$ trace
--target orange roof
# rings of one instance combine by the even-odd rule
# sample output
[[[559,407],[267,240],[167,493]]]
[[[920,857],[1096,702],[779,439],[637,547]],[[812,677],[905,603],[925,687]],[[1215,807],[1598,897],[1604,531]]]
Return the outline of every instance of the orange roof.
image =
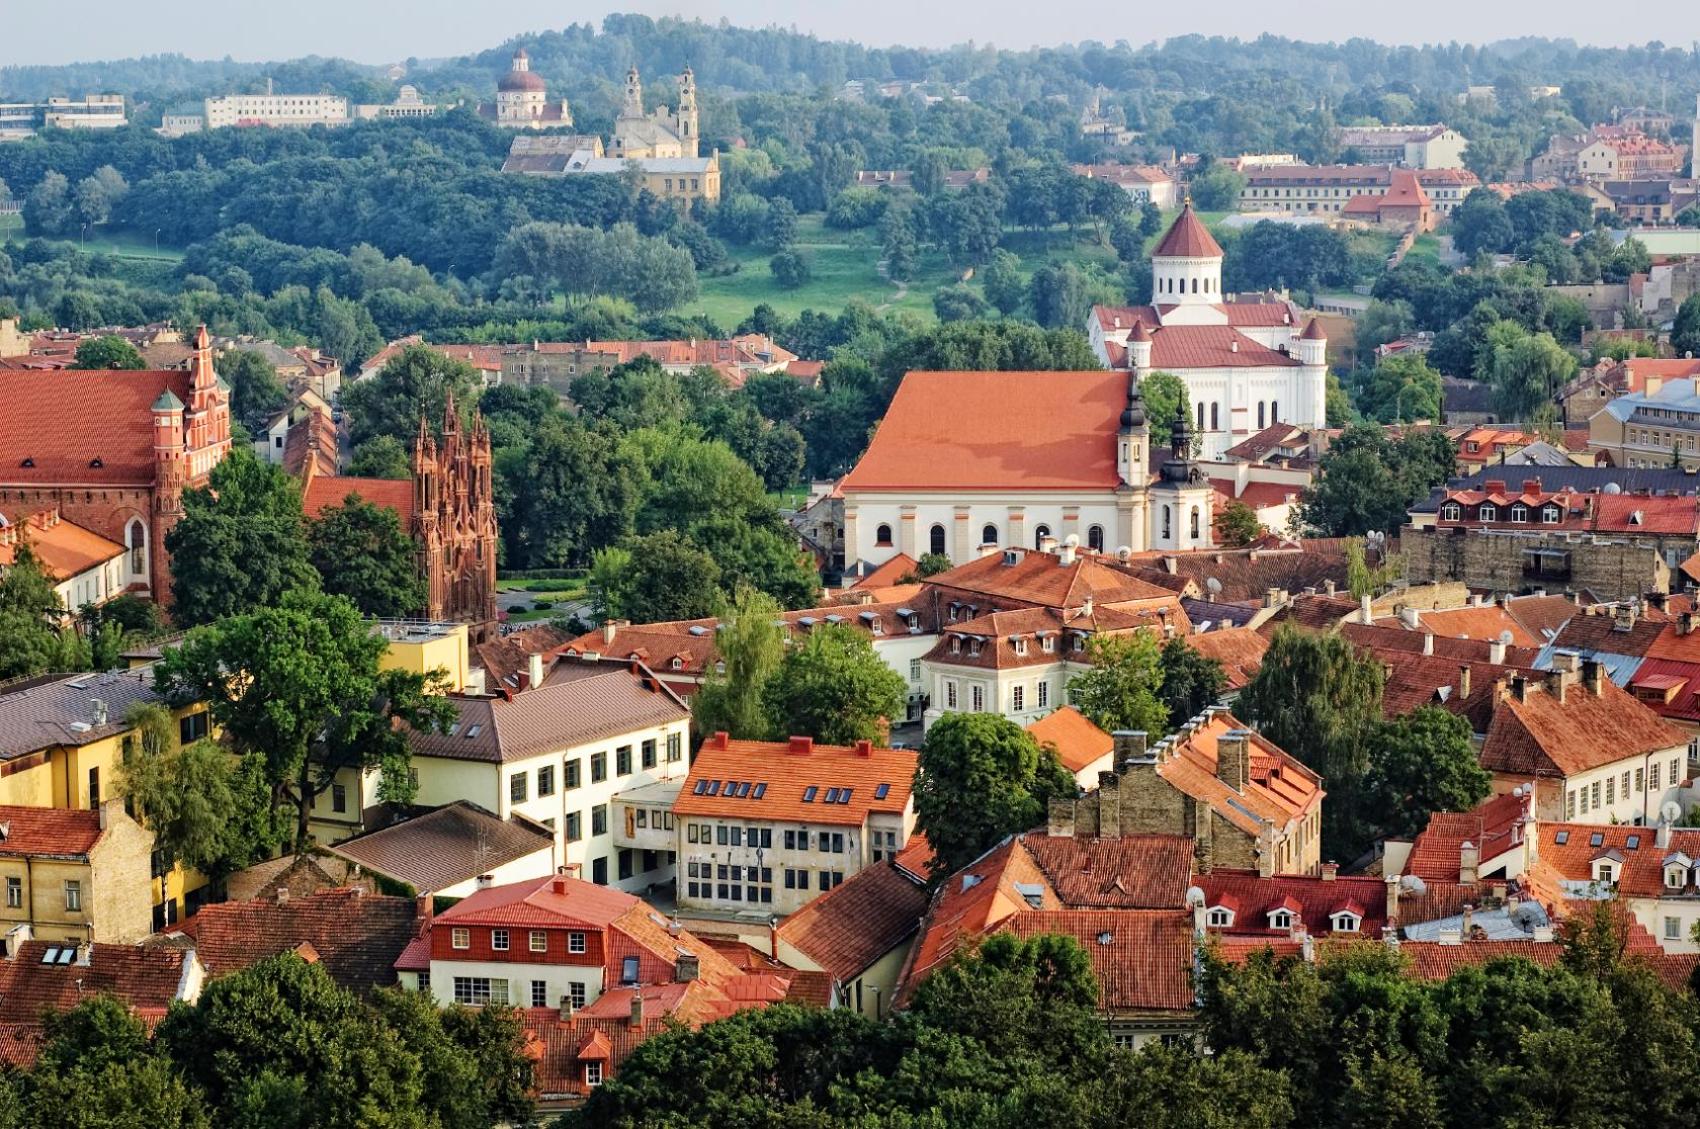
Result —
[[[673,808],[675,815],[702,815],[810,823],[862,825],[871,813],[901,813],[908,807],[917,763],[916,751],[875,747],[864,741],[855,746],[817,745],[808,737],[792,737],[789,742],[732,741],[723,733],[716,733],[702,744]]]
[[[1294,356],[1270,348],[1231,325],[1161,325],[1154,330],[1151,363],[1153,368],[1161,370],[1196,368],[1252,367],[1297,367],[1302,363]]]
[[[1055,748],[1060,761],[1069,772],[1077,774],[1113,751],[1113,737],[1069,704],[1026,726],[1027,730],[1041,746],[1049,745]]]
[[[1616,865],[1617,890],[1624,898],[1674,896],[1690,899],[1700,892],[1688,874],[1683,889],[1665,887],[1664,859],[1679,852],[1691,859],[1700,858],[1700,829],[1673,828],[1667,846],[1657,846],[1657,829],[1645,826],[1544,822],[1539,825],[1538,865],[1549,877],[1571,882],[1587,883],[1593,880],[1593,863],[1610,852]]]
[[[1432,815],[1427,826],[1415,839],[1404,869],[1405,873],[1428,879],[1457,881],[1460,873],[1460,848],[1466,841],[1478,849],[1478,862],[1484,865],[1519,843],[1531,798],[1506,792],[1492,797],[1468,812],[1439,812]]]
[[[9,566],[15,562],[19,542],[27,543],[47,575],[56,582],[62,582],[124,554],[125,547],[60,516],[58,510],[47,510],[29,515],[24,521],[8,526],[0,526],[0,566]]]
[[[1558,962],[1565,949],[1563,944],[1553,941],[1509,940],[1477,940],[1454,943],[1406,941],[1401,943],[1399,952],[1408,959],[1408,971],[1419,979],[1431,981],[1445,980],[1460,969],[1498,959],[1519,958],[1528,960],[1544,968],[1550,968]]]
[[[779,937],[845,984],[913,934],[929,900],[923,884],[909,876],[890,860],[868,867],[787,917],[779,928]]]
[[[1183,206],[1180,214],[1151,254],[1153,258],[1160,257],[1205,258],[1222,258],[1225,253],[1196,214],[1189,198]]]
[[[965,601],[976,595],[1017,601],[1024,605],[1075,611],[1089,598],[1099,607],[1142,601],[1179,605],[1173,592],[1105,563],[1088,554],[1079,554],[1066,566],[1056,554],[1014,548],[999,553],[989,553],[930,578],[927,582],[941,601]],[[998,610],[990,605],[976,609],[975,614]]]
[[[343,505],[351,493],[379,507],[391,509],[397,513],[404,533],[412,531],[414,492],[412,481],[345,476],[313,475],[306,484],[303,497],[303,511],[308,518],[317,518],[326,507]]]
[[[5,805],[0,807],[0,827],[5,831],[0,837],[0,857],[47,857],[78,858],[86,856],[103,835],[100,812],[91,810],[46,808]]]
[[[1127,395],[1126,373],[1024,371],[1020,372],[910,372],[901,383],[865,454],[841,483],[844,490],[958,489],[971,490],[1113,489],[1118,483],[1114,442]]]
[[[857,580],[851,587],[858,589],[870,589],[898,585],[906,577],[914,575],[919,563],[904,553],[898,553],[866,575]]]
[[[1490,771],[1523,777],[1560,775],[1566,777],[1631,757],[1688,746],[1688,735],[1602,676],[1598,696],[1579,682],[1568,686],[1562,703],[1544,688],[1544,682],[1529,682],[1522,701],[1509,690],[1498,701],[1481,750],[1481,763]]]
[[[1499,640],[1506,631],[1512,635],[1508,642],[1521,647],[1539,648],[1549,640],[1538,638],[1499,604],[1489,606],[1456,608],[1421,612],[1421,625],[1436,634],[1456,638]],[[1394,622],[1386,622],[1384,626],[1395,626]]]
[[[1226,676],[1228,690],[1242,689],[1261,667],[1261,662],[1269,647],[1269,640],[1257,630],[1244,627],[1231,627],[1186,637],[1185,642],[1199,653],[1220,663]]]
[[[1187,910],[1062,910],[1025,911],[1007,919],[1000,931],[1024,938],[1057,933],[1074,938],[1090,959],[1099,990],[1099,1006],[1112,1011],[1188,1011],[1196,1004],[1193,975],[1195,941],[1192,914]]]
[[[1205,722],[1189,730],[1184,727],[1163,745],[1158,774],[1181,792],[1210,805],[1222,819],[1255,837],[1266,820],[1280,829],[1321,803],[1324,793],[1320,776],[1225,711],[1213,711]],[[1218,748],[1223,737],[1236,730],[1250,737],[1248,780],[1244,788],[1234,788],[1218,776]]]
[[[151,484],[155,479],[153,403],[167,390],[186,404],[190,399],[192,374],[186,370],[156,371],[100,370],[0,370],[0,463],[0,483],[102,485]]]

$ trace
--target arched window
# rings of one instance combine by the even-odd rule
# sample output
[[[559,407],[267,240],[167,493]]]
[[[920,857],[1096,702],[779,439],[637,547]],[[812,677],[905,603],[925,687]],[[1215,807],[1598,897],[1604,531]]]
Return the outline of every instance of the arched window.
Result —
[[[1278,401],[1272,400],[1270,404],[1270,420],[1271,424],[1279,423],[1279,412]]]
[[[1484,522],[1489,522],[1497,520],[1497,508],[1493,504],[1485,503],[1479,507],[1478,514],[1478,520]]]
[[[892,542],[892,532],[890,524],[879,524],[876,529],[876,543],[881,546],[889,546]]]
[[[1212,402],[1210,406],[1210,430],[1214,431],[1219,430],[1219,402]]]
[[[1461,515],[1461,507],[1456,503],[1448,502],[1441,508],[1441,516],[1442,520],[1453,521],[1459,520]]]
[[[1036,525],[1034,532],[1035,538],[1035,548],[1039,548],[1047,538],[1051,537],[1051,530],[1049,526],[1044,524]]]
[[[1104,552],[1104,531],[1102,526],[1094,524],[1089,527],[1087,540],[1089,549],[1095,552]]]
[[[126,543],[130,551],[130,561],[129,566],[131,574],[137,576],[145,576],[148,571],[146,538],[147,540],[146,525],[137,517],[129,523],[125,533]]]
[[[1172,534],[1171,511],[1169,505],[1163,505],[1161,510],[1162,524],[1162,537],[1165,539],[1171,538]]]
[[[1257,408],[1257,426],[1260,431],[1264,429],[1266,425],[1266,417],[1265,419],[1266,406],[1264,402],[1259,401]]]
[[[1200,536],[1200,509],[1196,506],[1191,508],[1190,523],[1190,534],[1192,539],[1197,540]]]
[[[981,545],[994,545],[999,543],[999,533],[996,525],[992,524],[986,524],[982,530]]]
[[[940,524],[935,524],[930,528],[929,541],[929,553],[941,555],[945,553],[946,540],[944,527]]]
[[[1557,524],[1560,520],[1560,508],[1555,505],[1548,505],[1542,508],[1543,522],[1547,524]]]
[[[1192,293],[1195,294],[1199,292],[1199,281],[1196,277],[1192,279]]]
[[[1196,430],[1203,432],[1205,421],[1205,406],[1202,401],[1195,407],[1196,425]]]

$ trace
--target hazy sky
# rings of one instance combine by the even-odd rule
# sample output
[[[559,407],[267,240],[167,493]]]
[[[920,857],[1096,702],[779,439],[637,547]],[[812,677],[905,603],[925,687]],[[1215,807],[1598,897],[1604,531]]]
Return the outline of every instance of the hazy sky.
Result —
[[[1700,10],[1689,0],[1642,0],[1632,21],[1603,18],[1599,6],[1582,0],[1431,0],[1418,6],[1326,0],[1302,7],[1304,19],[1291,18],[1296,7],[1253,0],[1216,0],[1209,4],[1135,5],[1108,0],[1043,0],[1039,3],[975,0],[629,0],[609,6],[579,2],[486,4],[475,0],[150,0],[82,0],[68,24],[66,9],[27,0],[7,0],[0,28],[0,64],[78,62],[176,51],[197,58],[273,60],[312,54],[341,56],[371,63],[458,54],[495,45],[511,34],[600,19],[609,10],[670,14],[749,25],[782,24],[829,38],[848,38],[871,44],[945,45],[970,40],[1015,48],[1091,39],[1140,43],[1190,33],[1254,36],[1267,31],[1308,40],[1337,40],[1358,36],[1402,43],[1457,39],[1477,42],[1533,34],[1612,45],[1657,39],[1685,46],[1700,34]]]

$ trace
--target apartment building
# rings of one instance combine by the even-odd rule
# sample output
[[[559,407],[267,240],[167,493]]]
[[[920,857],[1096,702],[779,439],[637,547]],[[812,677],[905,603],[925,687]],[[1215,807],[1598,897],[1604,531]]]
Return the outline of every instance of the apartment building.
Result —
[[[1468,144],[1463,135],[1443,124],[1424,125],[1388,125],[1343,127],[1338,132],[1336,140],[1341,149],[1350,150],[1361,163],[1400,165],[1415,169],[1454,169],[1462,167],[1464,152]]]
[[[41,127],[72,130],[121,128],[127,124],[125,98],[118,94],[93,94],[79,99],[52,97],[40,102],[0,103],[0,141],[21,139],[32,135]]]
[[[1247,183],[1239,201],[1239,211],[1280,211],[1311,214],[1342,213],[1355,197],[1386,195],[1393,183],[1393,166],[1364,164],[1327,166],[1272,166],[1249,169],[1245,174]],[[1475,174],[1460,168],[1424,168],[1416,170],[1416,180],[1438,216],[1448,216],[1480,182]]]
[[[233,127],[334,126],[347,124],[351,120],[348,100],[340,96],[321,94],[276,94],[269,91],[264,94],[233,94],[205,99],[203,120],[206,129]]]

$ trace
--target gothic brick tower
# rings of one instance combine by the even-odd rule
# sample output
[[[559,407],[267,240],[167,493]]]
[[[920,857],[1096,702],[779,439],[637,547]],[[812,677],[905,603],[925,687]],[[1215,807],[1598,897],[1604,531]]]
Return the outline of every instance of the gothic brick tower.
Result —
[[[496,619],[496,571],[497,529],[494,504],[490,436],[481,414],[475,412],[469,432],[463,429],[451,397],[446,406],[440,445],[422,417],[414,451],[414,535],[421,555],[421,572],[427,583],[426,618],[471,623],[475,642],[492,629]]]

